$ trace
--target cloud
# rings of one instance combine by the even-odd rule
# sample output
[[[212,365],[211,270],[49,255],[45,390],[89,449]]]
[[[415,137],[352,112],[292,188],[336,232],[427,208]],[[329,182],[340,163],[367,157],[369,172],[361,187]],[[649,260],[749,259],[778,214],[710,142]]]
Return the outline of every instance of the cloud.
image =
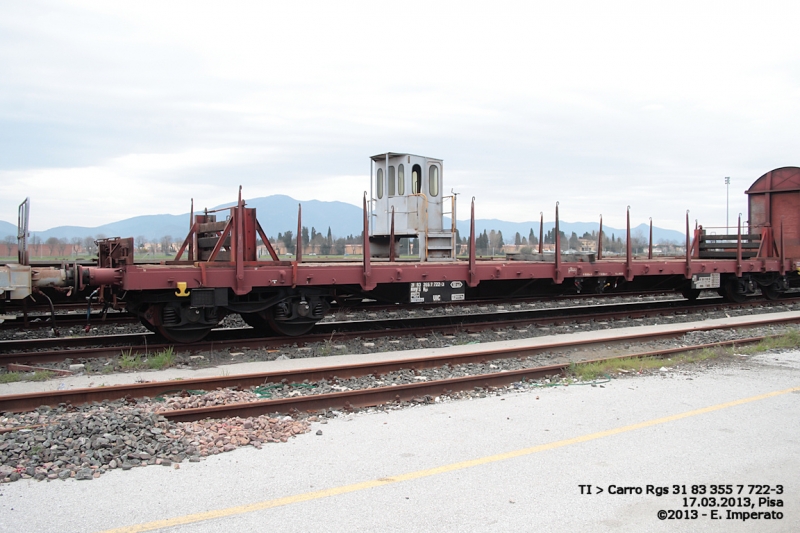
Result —
[[[358,204],[367,185],[368,156],[388,150],[416,153],[445,159],[444,187],[477,197],[480,217],[530,221],[560,201],[564,218],[593,221],[601,211],[618,227],[628,204],[640,221],[652,216],[659,225],[682,230],[685,211],[715,223],[725,218],[724,176],[732,176],[731,212],[745,211],[743,190],[765,171],[796,162],[795,130],[800,101],[793,23],[800,9],[792,2],[778,2],[756,8],[746,4],[677,2],[656,6],[634,2],[516,3],[489,6],[478,2],[407,2],[386,18],[370,4],[229,2],[224,6],[199,2],[104,2],[28,3],[0,7],[0,219],[13,220],[19,200],[31,195],[35,225],[94,224],[138,214],[185,211],[190,197],[213,206],[233,197],[240,183],[249,197],[278,193]]]

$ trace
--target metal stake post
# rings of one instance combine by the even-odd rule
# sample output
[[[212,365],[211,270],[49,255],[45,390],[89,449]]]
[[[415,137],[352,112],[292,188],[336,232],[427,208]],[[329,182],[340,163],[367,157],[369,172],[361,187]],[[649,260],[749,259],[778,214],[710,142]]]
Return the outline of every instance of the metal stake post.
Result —
[[[726,233],[728,232],[729,226],[729,193],[730,177],[725,177],[726,191]]]

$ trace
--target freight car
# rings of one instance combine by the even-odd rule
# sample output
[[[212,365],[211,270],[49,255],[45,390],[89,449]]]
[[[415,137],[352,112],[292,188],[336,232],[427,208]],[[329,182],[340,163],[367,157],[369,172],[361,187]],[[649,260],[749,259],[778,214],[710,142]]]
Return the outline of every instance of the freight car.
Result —
[[[800,167],[785,167],[766,173],[749,188],[749,222],[743,231],[740,219],[736,232],[718,232],[698,225],[691,232],[687,213],[685,254],[680,257],[652,257],[652,237],[647,257],[633,257],[628,213],[626,256],[604,257],[600,240],[595,254],[577,256],[548,253],[542,248],[522,260],[477,259],[475,247],[475,206],[472,200],[469,244],[464,258],[458,258],[455,227],[456,196],[443,194],[443,160],[391,152],[374,156],[370,159],[370,194],[363,197],[363,260],[346,262],[304,262],[300,238],[302,219],[298,213],[298,244],[294,261],[280,260],[257,219],[255,209],[246,207],[240,187],[238,202],[218,221],[219,211],[192,215],[192,226],[174,260],[156,264],[135,264],[132,238],[98,240],[98,260],[95,266],[73,265],[51,270],[53,284],[78,292],[92,289],[108,304],[135,313],[146,327],[175,342],[198,342],[228,313],[239,313],[248,324],[264,332],[290,336],[306,334],[324,316],[333,302],[356,302],[366,299],[397,303],[460,302],[486,297],[511,298],[564,294],[651,291],[674,291],[695,300],[702,289],[716,290],[730,300],[739,301],[758,292],[771,300],[800,282],[796,269],[800,268]],[[398,243],[404,238],[414,238],[419,244],[415,261],[398,259]],[[0,290],[15,290],[8,280],[17,266],[7,265],[0,273]],[[257,258],[257,240],[260,236],[269,256],[265,261]],[[559,219],[556,205],[554,250],[560,250]],[[450,214],[451,225],[445,228],[443,216]]]

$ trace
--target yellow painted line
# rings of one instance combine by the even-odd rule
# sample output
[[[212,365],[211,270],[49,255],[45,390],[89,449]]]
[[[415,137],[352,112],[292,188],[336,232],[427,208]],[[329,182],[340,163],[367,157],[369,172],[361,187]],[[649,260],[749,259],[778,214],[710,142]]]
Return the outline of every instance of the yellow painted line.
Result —
[[[345,494],[396,483],[418,479],[502,461],[612,436],[671,422],[785,394],[800,391],[800,387],[794,387],[686,412],[550,443],[466,461],[451,464],[424,470],[337,487],[239,506],[193,514],[108,530],[99,533],[137,533],[184,525],[278,507]]]

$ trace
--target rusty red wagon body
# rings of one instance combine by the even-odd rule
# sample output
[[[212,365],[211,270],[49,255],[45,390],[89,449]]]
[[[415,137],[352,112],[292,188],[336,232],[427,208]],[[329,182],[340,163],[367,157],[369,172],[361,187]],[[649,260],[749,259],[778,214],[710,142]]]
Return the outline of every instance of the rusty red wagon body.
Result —
[[[716,290],[729,299],[737,301],[758,293],[773,299],[800,282],[800,168],[783,167],[761,176],[749,190],[749,223],[739,222],[735,231],[716,232],[699,225],[690,230],[687,213],[685,253],[678,257],[654,257],[652,238],[647,253],[638,258],[632,253],[629,216],[625,255],[605,257],[602,250],[602,224],[596,253],[573,255],[540,252],[527,258],[483,259],[476,258],[473,199],[468,254],[460,259],[455,252],[455,226],[445,229],[441,220],[450,199],[455,216],[455,197],[442,196],[442,160],[388,152],[371,158],[371,195],[363,204],[363,256],[360,261],[304,262],[300,245],[293,261],[280,260],[259,223],[254,209],[247,208],[241,196],[224,221],[217,221],[214,214],[193,215],[190,230],[174,260],[158,264],[134,264],[132,239],[99,240],[98,266],[75,266],[64,278],[78,290],[93,286],[104,300],[136,313],[147,327],[178,343],[202,339],[227,313],[238,313],[253,327],[278,334],[299,335],[308,331],[325,315],[333,302],[357,304],[364,299],[401,303],[460,302],[489,297],[507,298],[571,294],[593,294],[609,292],[674,291],[695,300],[703,289]],[[397,260],[396,246],[400,238],[419,238],[419,260]],[[257,260],[258,236],[269,251],[267,260]],[[556,207],[555,250],[560,250],[559,217]],[[302,219],[298,215],[298,237]]]

